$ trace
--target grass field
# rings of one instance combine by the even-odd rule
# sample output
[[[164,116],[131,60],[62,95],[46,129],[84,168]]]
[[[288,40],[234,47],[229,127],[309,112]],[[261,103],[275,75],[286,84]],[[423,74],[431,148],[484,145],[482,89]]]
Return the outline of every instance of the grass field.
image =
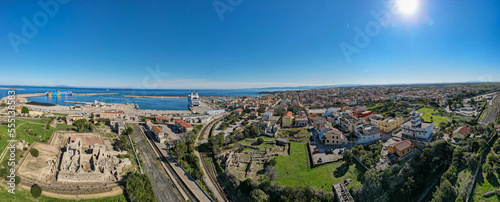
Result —
[[[418,110],[416,110],[420,113],[423,113],[423,115],[421,116],[424,121],[431,122],[431,119],[434,125],[435,126],[439,126],[439,123],[450,119],[447,117],[435,115],[432,114],[435,113],[439,113],[437,110],[425,107]],[[432,120],[431,118],[432,116]]]
[[[500,195],[498,195],[487,198],[483,196],[484,193],[496,190],[496,189],[500,189],[499,175],[495,172],[494,172],[492,176],[486,176],[488,175],[480,170],[478,174],[473,192],[471,197],[472,201],[500,201]],[[494,153],[493,149],[489,152]]]
[[[309,137],[311,136],[311,134],[308,130],[307,128],[295,128],[291,129],[280,129],[278,132],[277,137],[280,137],[289,139],[293,139],[302,141],[307,142]]]
[[[483,194],[487,192],[495,190],[500,188],[499,177],[495,172],[493,176],[489,176],[489,177],[484,173],[480,174],[478,174],[475,187],[472,195],[473,199],[473,201],[500,201],[500,196],[498,195],[489,198],[483,197]]]
[[[483,120],[484,116],[486,113],[488,107],[486,104],[486,106],[481,112],[480,116],[478,120],[481,121]]]
[[[36,119],[16,119],[15,125],[16,129],[16,140],[23,140],[31,144],[34,142],[47,142],[50,138],[55,129],[53,128],[47,130],[46,127],[45,121]],[[8,125],[0,125],[0,151],[3,151],[7,144],[7,140],[11,139],[8,133]]]
[[[277,184],[288,186],[300,185],[309,186],[327,191],[332,191],[331,185],[338,183],[345,179],[350,179],[354,180],[347,186],[350,188],[359,186],[364,180],[364,174],[366,171],[362,166],[356,163],[352,165],[348,166],[341,161],[320,166],[313,168],[310,167],[309,159],[305,143],[301,143],[291,142],[291,149],[290,156],[280,156],[276,157],[277,163],[275,167],[278,174],[278,179],[272,181]],[[328,183],[327,186],[322,186]]]
[[[458,173],[457,184],[457,188],[460,190],[464,189],[465,186],[469,180],[472,175],[471,171],[468,169],[466,168],[462,170]]]
[[[9,193],[4,185],[0,185],[0,201],[16,201],[14,202],[20,201],[18,202],[25,201],[29,201],[50,202],[70,202],[75,201],[77,200],[71,200],[52,198],[43,196],[43,195],[36,199],[32,197],[29,191],[21,188],[16,189],[14,194]],[[127,201],[124,195],[122,194],[117,196],[97,199],[79,200],[77,201],[81,202],[91,202],[89,201],[96,202],[125,202]]]

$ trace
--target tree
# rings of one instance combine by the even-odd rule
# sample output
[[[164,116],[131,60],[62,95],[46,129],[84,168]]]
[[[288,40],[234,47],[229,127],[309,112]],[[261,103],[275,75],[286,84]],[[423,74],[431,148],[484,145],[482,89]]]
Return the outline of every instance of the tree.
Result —
[[[275,166],[277,163],[275,159],[276,158],[273,158],[269,160],[268,159],[267,163],[272,166]]]
[[[343,159],[347,164],[348,165],[352,164],[353,153],[349,150],[345,150],[342,155],[343,155]]]
[[[437,190],[433,195],[434,196],[432,200],[432,202],[440,202],[453,201],[455,198],[457,194],[455,189],[451,183],[447,180],[442,180],[440,187]]]
[[[260,189],[255,189],[250,192],[250,195],[253,202],[264,202],[268,200],[268,197],[266,193]]]
[[[491,176],[493,175],[493,171],[494,171],[493,167],[492,167],[488,164],[486,164],[483,169],[483,172],[487,174],[487,176]]]
[[[37,198],[41,196],[42,190],[40,186],[36,184],[34,184],[31,188],[30,192],[33,197]]]
[[[25,114],[29,113],[29,109],[26,107],[22,107],[21,112],[21,113]]]
[[[126,131],[125,129],[125,134],[129,135],[132,134],[133,130],[133,128],[131,127],[127,127]]]
[[[265,170],[266,176],[269,177],[270,180],[274,180],[277,179],[277,173],[273,166],[269,166],[271,165],[267,166],[266,165]]]
[[[252,185],[251,185],[253,181],[249,178],[244,181],[240,183],[239,188],[241,191],[242,192],[248,194],[252,191]]]
[[[37,149],[33,148],[30,150],[30,154],[34,157],[36,158],[37,156],[38,158],[39,152]]]
[[[263,143],[264,141],[264,139],[260,137],[257,139],[257,142],[259,145]]]
[[[126,177],[124,181],[125,183],[125,190],[127,194],[126,194],[131,202],[140,202],[145,201],[152,202],[156,201],[153,190],[152,185],[150,180],[146,175],[137,173],[131,173],[126,176]]]
[[[77,127],[78,132],[82,132],[93,131],[93,124],[92,124],[85,119],[78,119],[72,124]]]

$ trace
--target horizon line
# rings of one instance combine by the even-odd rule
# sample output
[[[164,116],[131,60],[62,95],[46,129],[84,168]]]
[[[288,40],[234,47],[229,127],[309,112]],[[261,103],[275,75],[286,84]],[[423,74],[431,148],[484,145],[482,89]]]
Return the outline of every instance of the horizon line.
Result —
[[[313,89],[322,88],[336,88],[343,87],[378,86],[388,86],[411,85],[421,85],[444,84],[469,84],[492,83],[500,83],[500,81],[463,81],[459,82],[440,82],[418,83],[396,83],[374,84],[335,84],[313,85],[285,86],[277,86],[259,87],[237,88],[228,88],[224,89],[218,88],[142,88],[120,87],[92,86],[77,86],[55,85],[54,86],[48,85],[12,85],[8,85],[0,84],[0,87],[38,87],[61,88],[77,88],[100,89],[130,89],[153,90],[196,90],[235,90],[258,89],[263,89],[294,88],[309,88]],[[297,89],[300,90],[307,90],[305,89]]]

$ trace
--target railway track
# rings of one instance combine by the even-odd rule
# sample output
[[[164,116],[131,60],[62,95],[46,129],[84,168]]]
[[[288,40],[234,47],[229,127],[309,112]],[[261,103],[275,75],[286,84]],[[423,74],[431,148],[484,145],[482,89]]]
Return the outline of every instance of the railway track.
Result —
[[[210,161],[213,159],[209,158],[207,159],[204,154],[200,152],[200,158],[203,165],[205,169],[205,173],[207,174],[209,178],[212,182],[219,193],[219,194],[223,199],[223,200],[227,202],[232,201],[229,197],[229,196],[225,191],[225,190],[219,183],[217,179],[217,174],[214,163],[207,163],[206,160]],[[205,134],[207,129],[210,129],[209,133],[208,138],[212,135],[212,132],[216,125],[219,121],[221,119],[219,119],[212,122],[200,132],[200,136]],[[214,124],[211,127],[210,126],[209,128],[210,124]]]
[[[157,156],[159,157],[161,161],[165,162],[166,166],[165,166],[169,171],[169,172],[173,174],[169,176],[173,177],[178,183],[177,184],[183,191],[186,194],[190,201],[199,201],[196,196],[195,196],[191,190],[178,175],[175,171],[171,166],[168,160],[162,153],[157,146],[153,145],[154,143],[147,132],[143,127],[144,126],[140,126],[143,134],[145,135],[146,140],[147,140]]]

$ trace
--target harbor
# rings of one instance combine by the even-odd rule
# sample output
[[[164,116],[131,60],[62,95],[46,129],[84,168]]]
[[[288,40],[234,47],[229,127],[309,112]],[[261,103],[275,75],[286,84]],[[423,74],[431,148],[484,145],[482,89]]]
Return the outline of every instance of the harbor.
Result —
[[[104,95],[114,95],[119,93],[74,93],[70,96],[87,96]],[[19,94],[15,96],[25,98],[34,97],[42,97],[47,96],[47,93],[33,93],[31,94]]]

